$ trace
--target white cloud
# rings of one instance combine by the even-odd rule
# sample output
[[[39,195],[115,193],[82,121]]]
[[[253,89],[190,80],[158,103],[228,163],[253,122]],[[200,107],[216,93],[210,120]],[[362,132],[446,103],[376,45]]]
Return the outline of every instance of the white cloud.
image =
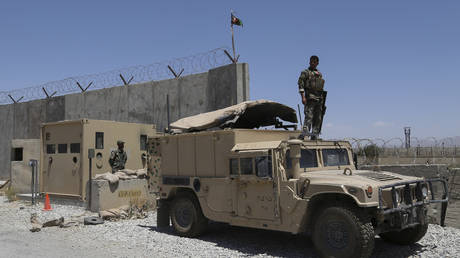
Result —
[[[330,128],[334,126],[333,123],[327,123],[326,122],[325,127]]]

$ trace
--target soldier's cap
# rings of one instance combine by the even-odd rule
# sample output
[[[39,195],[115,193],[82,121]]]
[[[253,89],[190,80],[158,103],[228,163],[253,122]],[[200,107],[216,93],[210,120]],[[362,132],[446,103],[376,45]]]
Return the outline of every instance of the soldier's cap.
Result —
[[[117,145],[124,144],[125,142],[121,140],[118,140],[117,143]]]

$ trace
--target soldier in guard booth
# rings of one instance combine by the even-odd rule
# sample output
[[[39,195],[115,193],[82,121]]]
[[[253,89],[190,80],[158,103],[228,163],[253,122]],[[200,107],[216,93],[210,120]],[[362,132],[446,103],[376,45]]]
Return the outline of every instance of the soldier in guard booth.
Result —
[[[127,155],[125,151],[124,150],[124,142],[118,139],[117,143],[118,149],[111,152],[111,155],[109,159],[109,163],[112,169],[112,173],[114,173],[125,168],[126,160],[127,162]]]
[[[302,71],[298,81],[299,92],[301,96],[302,103],[304,104],[304,112],[305,118],[301,135],[300,133],[299,139],[303,139],[307,136],[309,136],[311,140],[316,140],[321,132],[322,122],[326,109],[325,102],[327,93],[324,89],[324,80],[321,73],[317,69],[319,62],[319,56],[311,55],[308,69]]]

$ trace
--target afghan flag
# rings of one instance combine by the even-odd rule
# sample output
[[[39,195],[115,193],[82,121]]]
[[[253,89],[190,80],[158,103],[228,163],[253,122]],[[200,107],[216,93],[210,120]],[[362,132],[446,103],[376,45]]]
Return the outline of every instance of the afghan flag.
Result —
[[[233,15],[233,12],[231,15],[231,25],[243,26],[243,24],[241,20],[242,19],[240,19]]]

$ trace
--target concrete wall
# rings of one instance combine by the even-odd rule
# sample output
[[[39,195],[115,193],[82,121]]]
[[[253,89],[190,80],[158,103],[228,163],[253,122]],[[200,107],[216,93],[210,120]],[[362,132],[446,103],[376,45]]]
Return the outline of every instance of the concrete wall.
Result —
[[[84,118],[155,124],[160,132],[167,126],[167,113],[166,96],[169,95],[170,109],[170,122],[174,121],[184,117],[218,109],[249,100],[249,79],[248,64],[240,63],[232,64],[212,69],[205,73],[195,74],[173,79],[149,82],[140,84],[103,89],[45,99],[7,105],[0,105],[0,131],[2,135],[0,139],[0,180],[10,178],[11,139],[39,139],[40,123]]]
[[[11,146],[13,148],[23,148],[23,157],[22,161],[11,161],[11,185],[16,193],[31,193],[31,178],[32,174],[31,167],[29,164],[30,159],[34,159],[40,162],[40,139],[13,139]],[[40,166],[38,162],[37,170]],[[39,190],[39,187],[35,188]]]

